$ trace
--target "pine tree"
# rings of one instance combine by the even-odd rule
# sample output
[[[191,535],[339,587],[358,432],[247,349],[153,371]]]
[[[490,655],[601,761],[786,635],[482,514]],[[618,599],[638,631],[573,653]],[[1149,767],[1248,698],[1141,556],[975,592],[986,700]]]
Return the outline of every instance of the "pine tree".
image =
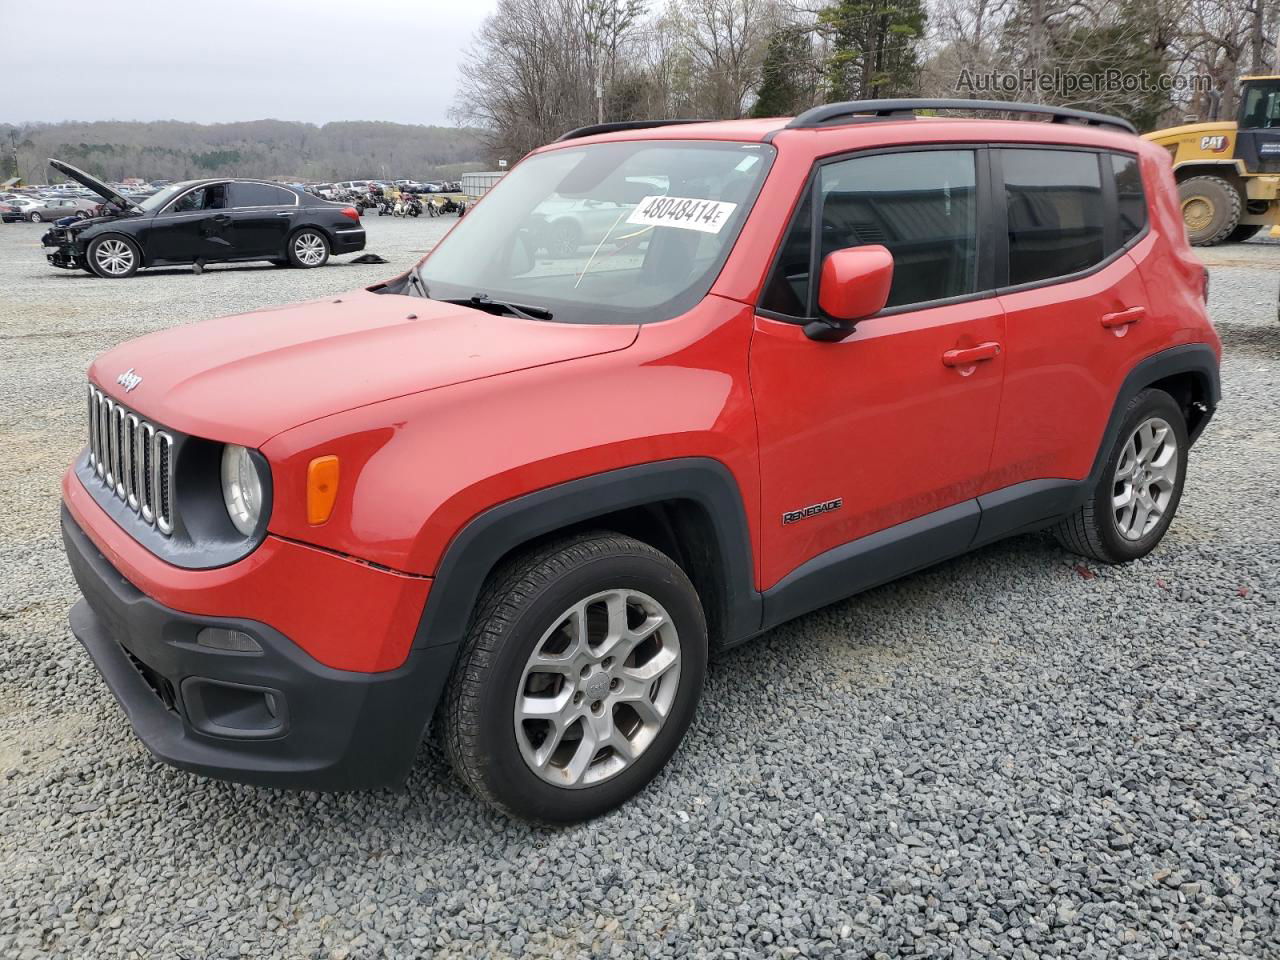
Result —
[[[818,14],[819,30],[830,39],[832,51],[827,62],[827,79],[830,98],[834,100],[857,99],[904,95],[914,92],[917,80],[919,45],[924,32],[926,16],[922,0],[838,0]]]
[[[789,116],[799,112],[809,105],[810,92],[804,80],[811,71],[812,50],[806,32],[792,27],[779,27],[770,37],[761,73],[761,83],[751,116],[759,118]]]

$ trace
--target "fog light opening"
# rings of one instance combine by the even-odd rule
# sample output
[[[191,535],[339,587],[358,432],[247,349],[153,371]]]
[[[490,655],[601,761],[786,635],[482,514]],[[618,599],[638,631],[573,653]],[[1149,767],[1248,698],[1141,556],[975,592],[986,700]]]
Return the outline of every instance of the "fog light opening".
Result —
[[[261,646],[252,636],[242,631],[224,628],[207,627],[200,630],[196,638],[197,644],[213,649],[225,651],[249,653],[261,653]]]

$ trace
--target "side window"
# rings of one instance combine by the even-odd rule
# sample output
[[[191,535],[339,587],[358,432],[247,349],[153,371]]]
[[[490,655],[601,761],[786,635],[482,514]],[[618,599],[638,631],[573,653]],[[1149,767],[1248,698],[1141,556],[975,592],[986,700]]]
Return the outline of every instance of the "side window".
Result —
[[[822,206],[819,264],[835,249],[882,243],[894,256],[894,275],[887,306],[892,307],[927,302],[976,292],[977,255],[975,153],[970,150],[935,150],[858,157],[822,166],[819,183]]]
[[[1147,217],[1147,209],[1138,160],[1135,156],[1124,154],[1110,154],[1109,165],[1115,180],[1117,203],[1118,245],[1124,247],[1145,228]]]
[[[798,207],[782,246],[775,266],[759,302],[760,309],[798,317],[808,314],[809,292],[809,276],[812,251],[812,190],[807,190],[805,198]]]
[[[204,209],[207,188],[201,187],[187,192],[177,199],[168,210],[171,212],[186,212]]]
[[[1000,151],[1008,212],[1009,280],[1010,286],[1074,274],[1104,260],[1103,204],[1098,160],[1096,153],[1062,150],[1012,149]]]
[[[293,195],[287,191],[269,184],[236,182],[229,185],[230,193],[230,206],[235,207],[259,207],[293,203]]]

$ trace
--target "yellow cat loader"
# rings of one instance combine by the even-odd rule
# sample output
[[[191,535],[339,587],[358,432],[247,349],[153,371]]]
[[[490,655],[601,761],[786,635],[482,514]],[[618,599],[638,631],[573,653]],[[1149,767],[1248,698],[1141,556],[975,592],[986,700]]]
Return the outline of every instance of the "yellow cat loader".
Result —
[[[1242,78],[1238,120],[1190,124],[1146,133],[1145,138],[1166,147],[1172,156],[1182,211],[1190,243],[1198,246],[1246,240],[1264,227],[1280,227],[1280,76],[1256,76]]]

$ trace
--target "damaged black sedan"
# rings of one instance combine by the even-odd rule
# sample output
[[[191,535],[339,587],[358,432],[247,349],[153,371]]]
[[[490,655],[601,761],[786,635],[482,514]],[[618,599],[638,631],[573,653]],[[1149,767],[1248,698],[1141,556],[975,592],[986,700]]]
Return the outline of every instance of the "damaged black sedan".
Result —
[[[366,245],[359,212],[352,206],[326,201],[279,184],[246,179],[212,179],[175,183],[144,199],[132,201],[92,175],[52,158],[49,165],[103,197],[102,214],[86,220],[60,219],[41,239],[51,266],[67,269],[82,269],[103,278],[127,278],[141,268],[166,265],[192,265],[198,269],[210,263],[264,261],[303,268],[322,267],[332,254],[356,253]]]

